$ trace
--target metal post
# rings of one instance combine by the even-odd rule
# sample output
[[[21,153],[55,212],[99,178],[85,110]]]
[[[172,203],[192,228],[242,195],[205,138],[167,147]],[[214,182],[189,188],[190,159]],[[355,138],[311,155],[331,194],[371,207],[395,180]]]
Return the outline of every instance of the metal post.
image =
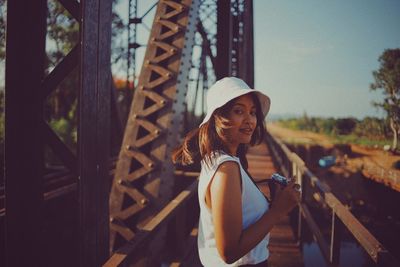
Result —
[[[253,0],[244,0],[243,29],[243,39],[242,37],[243,45],[243,61],[241,73],[243,78],[250,87],[254,89],[254,45],[253,8]]]
[[[297,170],[297,183],[300,184],[302,190],[301,194],[301,198],[300,203],[304,203],[305,197],[304,192],[305,194],[305,191],[303,179],[301,171],[298,167]],[[300,243],[302,240],[302,223],[303,225],[302,219],[301,206],[299,206],[298,211],[298,221],[297,234],[297,238]]]
[[[330,253],[329,257],[330,263],[337,266],[339,265],[340,257],[340,253],[341,237],[343,229],[343,225],[342,223],[336,214],[334,210],[332,210],[332,221],[331,232],[330,249]]]
[[[43,163],[43,149],[40,124],[42,117],[42,101],[40,97],[41,81],[44,75],[46,20],[46,0],[31,1],[16,0],[7,2],[7,25],[5,91],[5,126],[7,130],[5,134],[5,177],[6,199],[5,203],[6,211],[5,223],[6,231],[6,266],[28,266],[35,265],[40,266],[43,253],[41,240],[42,226],[42,212],[43,198],[42,185]]]
[[[231,0],[231,7],[232,27],[231,25],[232,34],[231,38],[232,40],[231,55],[232,53],[231,60],[231,75],[237,77],[244,78],[241,76],[241,72],[242,66],[240,66],[242,62],[243,54],[242,37],[241,30],[243,25],[241,23],[241,12],[240,7],[239,0]]]
[[[108,258],[109,232],[108,199],[109,187],[108,164],[109,148],[110,98],[109,90],[111,85],[110,56],[111,32],[111,14],[112,0],[87,0],[81,2],[82,19],[81,24],[81,52],[79,106],[78,145],[78,151],[79,165],[78,169],[79,179],[79,228],[80,232],[79,239],[79,266],[100,266]]]
[[[226,76],[231,76],[232,60],[232,25],[231,4],[231,0],[218,0],[217,3],[217,48],[216,69],[215,73],[218,80]]]

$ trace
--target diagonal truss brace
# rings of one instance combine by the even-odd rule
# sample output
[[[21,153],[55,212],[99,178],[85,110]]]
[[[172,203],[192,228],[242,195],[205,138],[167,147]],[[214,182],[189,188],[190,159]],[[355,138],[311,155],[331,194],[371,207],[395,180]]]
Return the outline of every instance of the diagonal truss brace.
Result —
[[[178,145],[183,128],[184,101],[189,80],[190,61],[198,17],[199,0],[170,1],[161,0],[158,4],[141,72],[128,119],[112,185],[110,199],[110,249],[114,250],[118,245],[117,239],[128,241],[134,236],[136,227],[147,220],[159,210],[173,197],[174,179],[173,173],[174,168],[170,159],[170,155],[173,148]]]

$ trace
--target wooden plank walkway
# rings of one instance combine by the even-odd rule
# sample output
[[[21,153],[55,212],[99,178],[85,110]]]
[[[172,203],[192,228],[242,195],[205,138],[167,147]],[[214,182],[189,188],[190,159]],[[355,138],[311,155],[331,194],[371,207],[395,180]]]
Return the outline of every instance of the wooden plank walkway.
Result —
[[[268,261],[269,267],[304,267],[301,248],[296,240],[293,230],[289,223],[289,218],[288,216],[281,220],[279,224],[275,226],[271,232],[271,234],[269,246],[270,256]],[[277,170],[273,163],[271,155],[266,144],[264,143],[249,149],[248,153],[249,171],[252,176],[256,181],[268,178]],[[260,189],[269,197],[269,187],[264,183],[259,184]]]
[[[279,224],[274,227],[271,233],[269,248],[270,252],[269,263],[269,267],[304,267],[301,249],[296,240],[292,229],[289,223],[289,218],[285,217]],[[264,143],[250,149],[248,154],[249,170],[250,173],[256,181],[268,178],[277,170],[273,163],[268,147]],[[197,250],[197,242],[193,242],[194,247],[190,249],[190,252],[183,261],[182,264],[176,263],[171,264],[171,266],[198,267],[202,266],[199,260]],[[259,184],[260,189],[267,195],[269,195],[269,190],[267,184]]]

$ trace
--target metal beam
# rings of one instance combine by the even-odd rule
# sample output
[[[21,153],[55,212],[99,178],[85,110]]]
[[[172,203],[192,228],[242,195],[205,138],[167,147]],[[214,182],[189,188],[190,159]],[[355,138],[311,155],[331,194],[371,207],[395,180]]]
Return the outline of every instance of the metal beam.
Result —
[[[174,168],[170,158],[171,152],[178,144],[183,125],[184,101],[188,83],[188,75],[193,43],[197,22],[199,1],[194,0],[170,1],[162,0],[158,4],[146,51],[143,65],[133,100],[118,161],[110,197],[111,232],[110,241],[110,246],[113,251],[123,243],[133,238],[137,225],[144,224],[172,198],[174,186]],[[153,253],[158,249],[153,247]],[[162,245],[161,240],[158,245]]]
[[[243,49],[243,61],[239,64],[243,67],[241,71],[241,76],[251,88],[254,88],[254,40],[253,5],[253,0],[244,0],[243,5],[244,5],[243,12],[243,36],[242,40],[243,44],[242,43]]]
[[[46,18],[47,0],[33,1],[16,0],[7,2],[7,23],[5,93],[6,106],[5,111],[5,165],[6,211],[6,266],[21,266],[42,265],[43,246],[42,242],[43,220],[42,212],[43,198],[42,184],[43,164],[43,143],[40,125],[42,118],[41,80],[44,76],[45,52]]]
[[[112,0],[87,0],[81,2],[81,10],[82,18],[80,27],[81,37],[81,54],[80,77],[79,108],[78,147],[79,203],[79,266],[101,266],[108,257],[109,231],[108,205],[109,181],[108,177],[109,168],[108,164],[110,133],[110,94],[111,80],[110,59],[111,37],[111,20]]]
[[[231,4],[231,0],[218,0],[217,3],[217,46],[216,69],[215,71],[217,79],[218,80],[224,77],[231,75],[232,61],[232,23]]]

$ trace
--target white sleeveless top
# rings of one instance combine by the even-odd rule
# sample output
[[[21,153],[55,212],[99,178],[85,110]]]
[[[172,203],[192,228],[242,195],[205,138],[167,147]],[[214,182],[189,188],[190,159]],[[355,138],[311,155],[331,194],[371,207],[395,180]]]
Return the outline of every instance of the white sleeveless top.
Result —
[[[267,247],[269,240],[269,234],[257,245],[245,255],[232,264],[228,264],[223,261],[216,247],[216,243],[213,223],[213,219],[211,211],[207,206],[205,200],[207,188],[219,165],[227,161],[233,161],[238,163],[240,167],[240,171],[242,182],[242,222],[243,230],[256,222],[267,210],[269,206],[264,196],[259,190],[241,166],[239,158],[222,153],[214,153],[214,158],[210,165],[205,164],[204,159],[201,163],[201,172],[199,177],[198,194],[200,208],[200,212],[198,236],[198,246],[199,256],[202,264],[206,267],[237,266],[248,264],[256,264],[264,261],[269,257],[269,252]]]

